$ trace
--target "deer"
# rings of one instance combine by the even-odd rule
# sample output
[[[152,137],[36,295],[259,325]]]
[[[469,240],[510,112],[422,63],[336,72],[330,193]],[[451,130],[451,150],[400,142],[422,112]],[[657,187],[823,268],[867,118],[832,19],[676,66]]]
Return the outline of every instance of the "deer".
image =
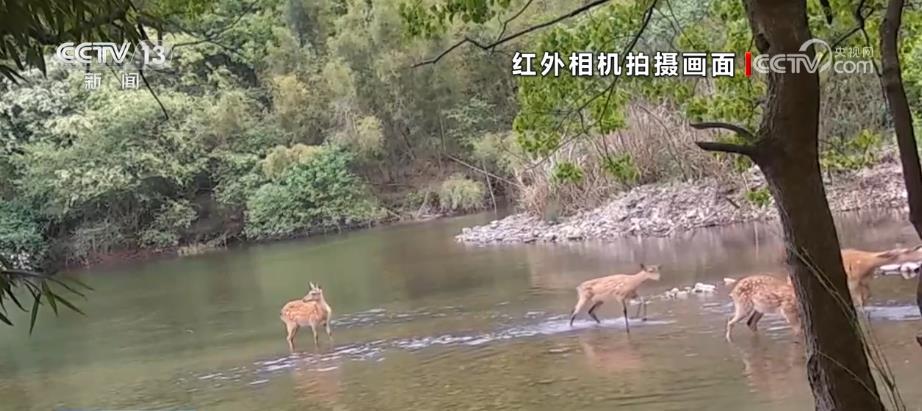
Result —
[[[640,303],[635,318],[643,308],[643,315],[642,320],[646,321],[646,309],[644,299],[637,292],[638,287],[648,280],[658,281],[660,279],[659,266],[640,264],[641,270],[634,274],[616,274],[585,281],[577,287],[578,300],[570,316],[570,326],[572,327],[574,319],[588,305],[587,314],[597,323],[601,323],[594,311],[605,302],[616,301],[621,303],[623,310],[625,324],[627,333],[630,334],[627,307],[627,301],[639,299]]]
[[[849,290],[855,305],[862,308],[870,297],[870,282],[876,269],[884,265],[922,260],[922,245],[912,248],[899,248],[883,251],[874,252],[855,249],[842,249],[841,254],[843,263],[847,276]]]
[[[796,336],[802,333],[800,316],[797,307],[797,301],[790,275],[786,281],[770,275],[752,275],[739,280],[725,279],[725,283],[729,285],[735,284],[729,294],[735,306],[734,316],[727,323],[725,337],[727,341],[732,343],[731,331],[735,324],[748,317],[747,324],[754,334],[758,332],[757,324],[764,314],[773,314],[780,313],[791,327]]]
[[[313,333],[315,348],[319,346],[319,336],[317,330],[317,326],[323,326],[332,345],[333,339],[332,332],[329,324],[332,312],[331,308],[325,299],[321,288],[311,282],[309,292],[300,299],[289,301],[281,308],[280,317],[287,330],[287,340],[290,351],[294,352],[294,339],[300,327],[309,326]]]

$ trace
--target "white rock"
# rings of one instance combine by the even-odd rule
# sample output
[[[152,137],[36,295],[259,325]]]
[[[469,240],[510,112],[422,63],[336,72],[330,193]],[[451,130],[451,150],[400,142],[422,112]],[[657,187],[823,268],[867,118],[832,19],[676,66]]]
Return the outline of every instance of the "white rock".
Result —
[[[709,293],[713,292],[716,288],[716,286],[709,284],[700,283],[696,283],[693,289],[695,293]]]
[[[887,264],[889,265],[884,265],[879,267],[879,270],[883,272],[891,272],[900,271],[901,269],[901,265],[899,264]]]

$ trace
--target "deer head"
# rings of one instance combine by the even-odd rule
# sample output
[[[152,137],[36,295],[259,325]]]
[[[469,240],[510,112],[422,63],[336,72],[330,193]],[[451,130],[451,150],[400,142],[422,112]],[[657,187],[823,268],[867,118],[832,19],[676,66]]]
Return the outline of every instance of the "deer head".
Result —
[[[656,281],[660,280],[659,265],[646,265],[642,263],[640,265],[642,270],[641,272],[645,274],[648,278]]]
[[[323,289],[311,282],[309,284],[310,288],[308,292],[303,299],[304,301],[323,300]]]

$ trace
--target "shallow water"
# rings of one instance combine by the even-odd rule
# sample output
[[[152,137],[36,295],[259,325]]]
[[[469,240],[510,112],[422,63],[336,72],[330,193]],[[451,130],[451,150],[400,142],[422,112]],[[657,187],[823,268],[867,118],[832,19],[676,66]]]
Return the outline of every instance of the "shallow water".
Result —
[[[674,239],[628,239],[608,244],[464,246],[451,238],[462,227],[489,221],[489,214],[321,238],[233,249],[227,252],[72,273],[95,288],[88,301],[79,301],[88,317],[66,312],[59,317],[43,313],[31,338],[26,327],[0,328],[0,409],[18,410],[64,408],[103,409],[330,410],[561,409],[600,410],[806,410],[813,409],[799,345],[792,344],[788,328],[779,318],[767,315],[757,337],[744,326],[735,328],[733,345],[723,339],[723,327],[732,309],[721,279],[777,269],[781,261],[777,227],[772,223],[707,230]],[[920,326],[914,302],[915,279],[880,277],[872,284],[871,324],[910,410],[922,410],[922,356],[913,338]],[[662,280],[640,288],[648,298],[647,321],[632,318],[627,335],[619,307],[600,306],[601,326],[583,316],[570,328],[567,315],[575,302],[575,284],[592,277],[617,272],[636,272],[639,262],[661,265]],[[299,354],[289,354],[278,312],[284,302],[304,295],[309,280],[321,284],[334,311],[334,347],[322,337],[320,351],[313,348],[309,329],[298,334]],[[879,249],[914,242],[912,229],[893,215],[840,216],[840,235],[844,246]],[[664,291],[698,282],[718,285],[714,294],[693,294],[684,299],[665,299]],[[28,324],[23,314],[13,319]]]

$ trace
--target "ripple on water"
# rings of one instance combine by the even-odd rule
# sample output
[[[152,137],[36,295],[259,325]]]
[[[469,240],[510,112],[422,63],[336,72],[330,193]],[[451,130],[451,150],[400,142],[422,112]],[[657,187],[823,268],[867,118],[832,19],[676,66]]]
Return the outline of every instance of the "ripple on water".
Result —
[[[590,328],[624,328],[623,317],[604,319],[600,325],[588,320],[576,321],[571,328],[568,315],[547,315],[543,312],[533,310],[514,320],[515,325],[502,327],[492,332],[480,332],[394,339],[380,339],[367,342],[341,345],[329,352],[303,355],[296,354],[256,361],[250,366],[235,367],[221,372],[211,372],[197,377],[198,380],[213,383],[215,388],[227,381],[249,381],[246,385],[257,386],[270,382],[273,374],[292,369],[315,372],[327,372],[337,369],[343,361],[379,361],[383,359],[383,353],[388,350],[416,351],[437,346],[478,347],[496,342],[542,335],[552,335]],[[371,317],[373,321],[386,318],[392,319],[396,316],[388,316],[384,309],[375,309],[346,317],[352,324],[361,323],[362,319]],[[665,325],[675,322],[668,320],[650,320],[630,319],[631,328]],[[426,311],[419,311],[432,315],[433,313]]]
[[[919,308],[914,305],[901,305],[899,306],[865,306],[864,309],[870,315],[871,319],[887,320],[892,321],[908,321],[920,319]]]

